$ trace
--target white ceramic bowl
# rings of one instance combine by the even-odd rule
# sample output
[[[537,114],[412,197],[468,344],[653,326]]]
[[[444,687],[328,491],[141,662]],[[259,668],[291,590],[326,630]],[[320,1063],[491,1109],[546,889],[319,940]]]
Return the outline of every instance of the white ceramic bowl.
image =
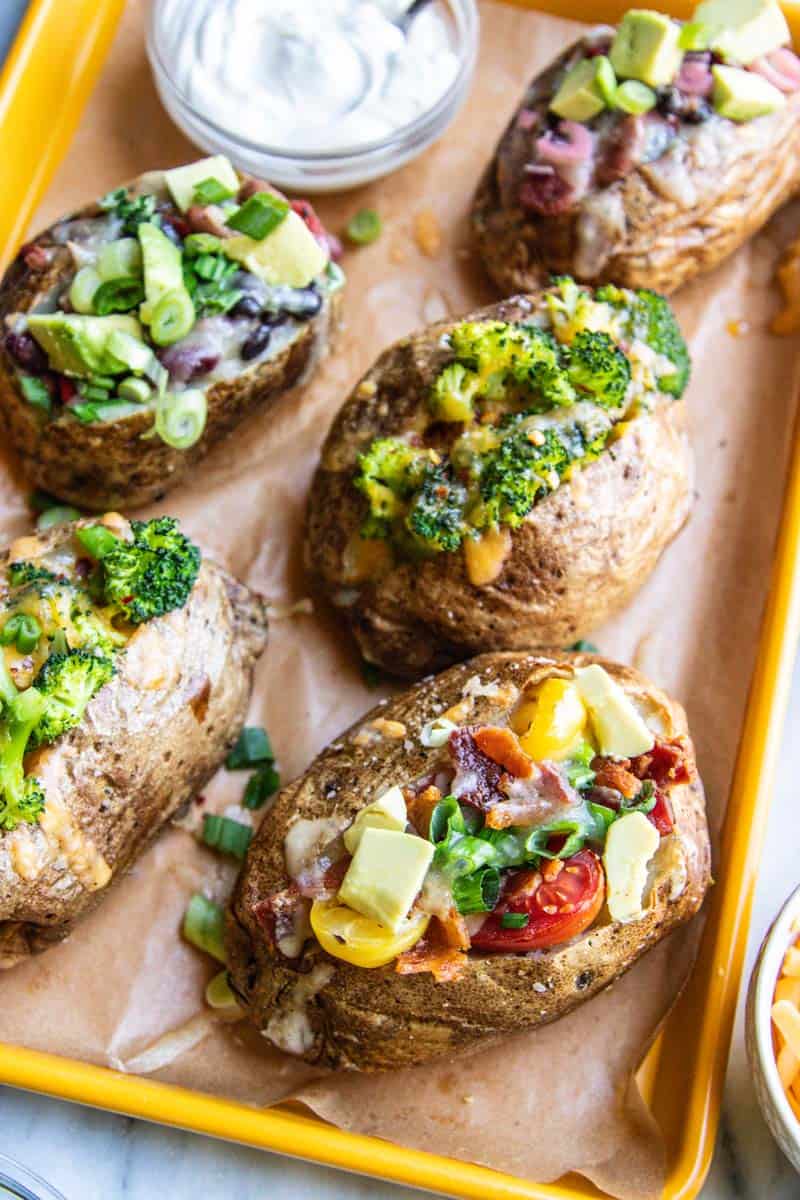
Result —
[[[746,1014],[746,1044],[759,1103],[766,1121],[777,1142],[796,1170],[800,1173],[800,1124],[788,1102],[778,1074],[773,1045],[771,1014],[776,984],[787,949],[795,942],[800,932],[800,887],[789,898],[765,937],[749,985]]]

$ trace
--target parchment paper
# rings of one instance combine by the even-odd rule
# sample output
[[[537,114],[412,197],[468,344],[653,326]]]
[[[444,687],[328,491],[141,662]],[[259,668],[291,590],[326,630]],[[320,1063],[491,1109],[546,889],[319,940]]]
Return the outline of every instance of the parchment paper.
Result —
[[[309,595],[300,560],[306,489],[329,421],[360,374],[388,342],[418,326],[488,301],[493,295],[469,249],[464,218],[478,176],[527,79],[575,34],[575,25],[488,3],[482,7],[482,52],[470,101],[444,139],[415,163],[377,185],[318,203],[334,231],[363,204],[378,208],[386,230],[377,244],[347,254],[346,324],[338,344],[311,386],[250,422],[199,466],[194,480],[151,510],[175,512],[208,552],[281,606]],[[546,1181],[574,1169],[625,1200],[658,1196],[663,1178],[662,1141],[632,1082],[632,1073],[684,979],[696,939],[696,928],[662,943],[611,989],[560,1022],[450,1062],[375,1078],[325,1076],[280,1055],[244,1025],[218,1027],[155,1077],[261,1105],[292,1095],[340,1126]],[[697,503],[689,524],[626,613],[594,636],[603,651],[640,667],[688,706],[715,833],[722,819],[751,671],[775,536],[792,415],[794,344],[768,335],[766,325],[778,303],[770,281],[776,256],[797,227],[795,207],[712,276],[682,291],[676,305],[695,358],[689,401],[697,463]],[[221,898],[231,885],[232,872],[181,828],[169,831],[67,943],[0,978],[0,1040],[123,1068],[164,1033],[196,1018],[211,966],[178,937],[187,897],[200,886]],[[319,606],[313,614],[273,620],[270,645],[258,669],[250,719],[269,728],[285,781],[305,768],[315,753],[382,695],[365,687],[353,648],[329,613]],[[163,114],[152,88],[143,45],[141,0],[131,0],[107,66],[71,150],[34,222],[36,227],[146,168],[172,165],[198,156]],[[27,526],[26,485],[5,453],[0,476],[0,535],[15,535]],[[204,794],[210,809],[239,800],[245,776],[220,773]]]

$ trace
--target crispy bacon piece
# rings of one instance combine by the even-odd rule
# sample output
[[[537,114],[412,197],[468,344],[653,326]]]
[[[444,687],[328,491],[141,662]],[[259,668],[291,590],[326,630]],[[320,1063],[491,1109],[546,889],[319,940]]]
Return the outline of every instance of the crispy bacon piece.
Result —
[[[657,740],[653,748],[648,753],[630,760],[629,766],[632,773],[641,780],[651,779],[659,788],[669,787],[673,784],[687,783],[691,781],[695,772],[695,766],[690,750],[684,739],[679,737],[668,741]]]
[[[280,941],[293,935],[295,931],[297,914],[304,902],[299,889],[292,883],[287,889],[269,896],[253,905],[252,910],[253,915],[265,933],[270,946],[275,950]]]
[[[469,945],[468,934],[466,946],[454,944],[457,934],[454,926],[436,917],[432,917],[425,935],[416,945],[398,957],[395,970],[400,975],[428,972],[432,974],[437,983],[451,982],[458,979],[463,973],[466,963],[465,951]],[[466,936],[466,926],[463,931]]]
[[[432,813],[441,799],[442,794],[439,788],[430,784],[418,793],[409,788],[404,789],[408,818],[418,833],[424,838],[428,838]]]
[[[612,789],[618,792],[627,799],[633,799],[640,791],[642,783],[641,779],[631,772],[625,764],[628,760],[624,762],[598,757],[592,761],[592,769],[596,771],[595,786]]]
[[[473,733],[474,741],[480,752],[503,767],[510,775],[523,779],[531,777],[533,769],[533,763],[530,757],[524,752],[516,735],[511,729],[494,726],[477,727]]]
[[[462,727],[452,732],[449,739],[449,749],[456,771],[452,786],[453,792],[457,797],[469,803],[484,812],[493,804],[506,799],[502,785],[509,777],[501,765],[479,749],[470,727]]]
[[[578,804],[580,798],[557,767],[545,762],[536,766],[533,774],[527,780],[511,780],[509,787],[509,794],[505,799],[490,807],[486,813],[485,824],[490,828],[500,829],[512,826],[531,826],[557,817],[563,809]]]

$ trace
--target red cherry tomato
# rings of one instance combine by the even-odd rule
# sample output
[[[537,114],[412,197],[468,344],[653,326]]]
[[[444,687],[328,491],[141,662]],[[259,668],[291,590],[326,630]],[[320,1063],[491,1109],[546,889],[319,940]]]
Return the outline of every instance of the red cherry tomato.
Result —
[[[513,877],[498,905],[470,941],[475,949],[506,952],[522,952],[552,947],[574,938],[590,926],[601,909],[605,894],[605,878],[600,859],[592,850],[583,850],[559,864],[551,863],[541,871],[524,871]],[[522,928],[503,928],[502,918],[505,913],[526,914],[528,923]]]

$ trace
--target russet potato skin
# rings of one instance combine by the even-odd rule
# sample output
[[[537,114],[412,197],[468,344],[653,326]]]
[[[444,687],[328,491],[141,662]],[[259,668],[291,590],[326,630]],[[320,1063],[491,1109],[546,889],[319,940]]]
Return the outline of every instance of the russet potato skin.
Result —
[[[496,696],[476,695],[465,719],[469,723],[505,723],[516,694],[553,674],[569,676],[575,667],[598,661],[662,725],[664,738],[689,735],[684,710],[635,670],[586,654],[495,653],[482,655],[419,684],[366,715],[319,756],[304,775],[284,789],[253,840],[229,910],[227,944],[231,981],[250,1019],[261,1031],[290,1007],[297,988],[315,972],[322,983],[302,1006],[309,1034],[304,1058],[324,1066],[372,1071],[422,1063],[487,1038],[538,1026],[558,1018],[614,981],[664,935],[698,911],[709,882],[709,845],[702,786],[699,780],[669,790],[675,819],[673,851],[683,864],[685,882],[678,895],[666,860],[656,860],[655,882],[643,918],[628,924],[612,923],[604,909],[598,925],[565,946],[529,954],[469,954],[464,975],[454,982],[436,983],[430,974],[397,975],[393,965],[364,970],[327,955],[313,938],[306,942],[300,959],[289,961],[271,947],[252,909],[258,902],[290,885],[284,858],[284,838],[294,819],[334,816],[351,819],[367,800],[389,787],[423,776],[441,752],[422,748],[418,737],[423,724],[462,700],[468,679],[478,676],[484,687],[496,684]],[[377,715],[406,725],[406,737],[359,744],[358,735]]]
[[[219,767],[238,736],[249,704],[253,667],[267,640],[266,607],[262,599],[205,558],[186,605],[139,627],[116,660],[116,675],[91,701],[80,725],[33,755],[29,769],[41,779],[47,796],[56,794],[80,834],[89,839],[111,868],[110,885],[134,863],[176,812],[200,790]],[[20,847],[36,856],[48,845],[40,825],[20,825],[13,832],[0,832],[0,969],[11,966],[68,935],[78,920],[101,900],[106,888],[90,890],[62,860],[50,861],[34,879],[24,879],[13,867]],[[61,526],[36,537],[48,548],[69,536],[70,527]],[[0,571],[8,561],[7,553],[0,562]]]
[[[668,295],[699,274],[712,270],[758,231],[784,203],[800,190],[800,94],[793,94],[783,110],[734,127],[730,122],[730,136],[717,148],[692,144],[686,162],[686,172],[697,193],[680,203],[654,181],[653,173],[640,165],[606,188],[622,215],[604,259],[596,269],[582,270],[579,249],[580,208],[549,216],[523,211],[514,197],[524,169],[524,140],[516,125],[519,109],[514,113],[477,188],[470,217],[473,237],[488,272],[503,295],[544,286],[551,274],[570,274],[588,284],[611,283],[632,288],[649,288]],[[532,84],[547,89],[580,43],[567,48]]]
[[[12,360],[0,340],[0,430],[16,449],[26,475],[35,486],[89,511],[140,507],[160,497],[186,479],[213,446],[235,430],[249,414],[267,410],[312,371],[318,358],[326,352],[340,312],[341,293],[335,293],[320,313],[305,324],[296,338],[273,358],[251,367],[244,363],[242,373],[235,379],[218,381],[207,393],[207,423],[201,438],[187,450],[176,449],[149,433],[153,425],[153,413],[147,409],[110,422],[84,424],[63,411],[54,420],[27,402],[19,386]],[[37,245],[53,254],[52,261],[41,271],[28,266],[21,251],[0,283],[0,322],[11,314],[32,310],[74,267],[67,247],[54,242],[52,226],[26,245],[25,253]],[[71,219],[98,215],[97,205],[90,204]]]
[[[352,629],[363,656],[393,674],[413,678],[483,651],[570,645],[620,610],[643,584],[665,548],[686,521],[691,503],[691,459],[683,400],[660,405],[652,415],[637,416],[603,454],[535,506],[519,528],[510,531],[511,550],[497,578],[490,584],[474,587],[467,575],[463,552],[441,553],[414,563],[398,561],[375,580],[355,581],[348,573],[347,553],[363,522],[367,503],[351,482],[359,454],[375,439],[413,430],[418,412],[425,411],[431,383],[448,358],[439,341],[455,322],[443,322],[389,346],[350,395],[330,429],[312,485],[308,506],[307,551],[311,568]],[[530,312],[532,297],[518,296],[474,313],[468,319],[521,320]]]

